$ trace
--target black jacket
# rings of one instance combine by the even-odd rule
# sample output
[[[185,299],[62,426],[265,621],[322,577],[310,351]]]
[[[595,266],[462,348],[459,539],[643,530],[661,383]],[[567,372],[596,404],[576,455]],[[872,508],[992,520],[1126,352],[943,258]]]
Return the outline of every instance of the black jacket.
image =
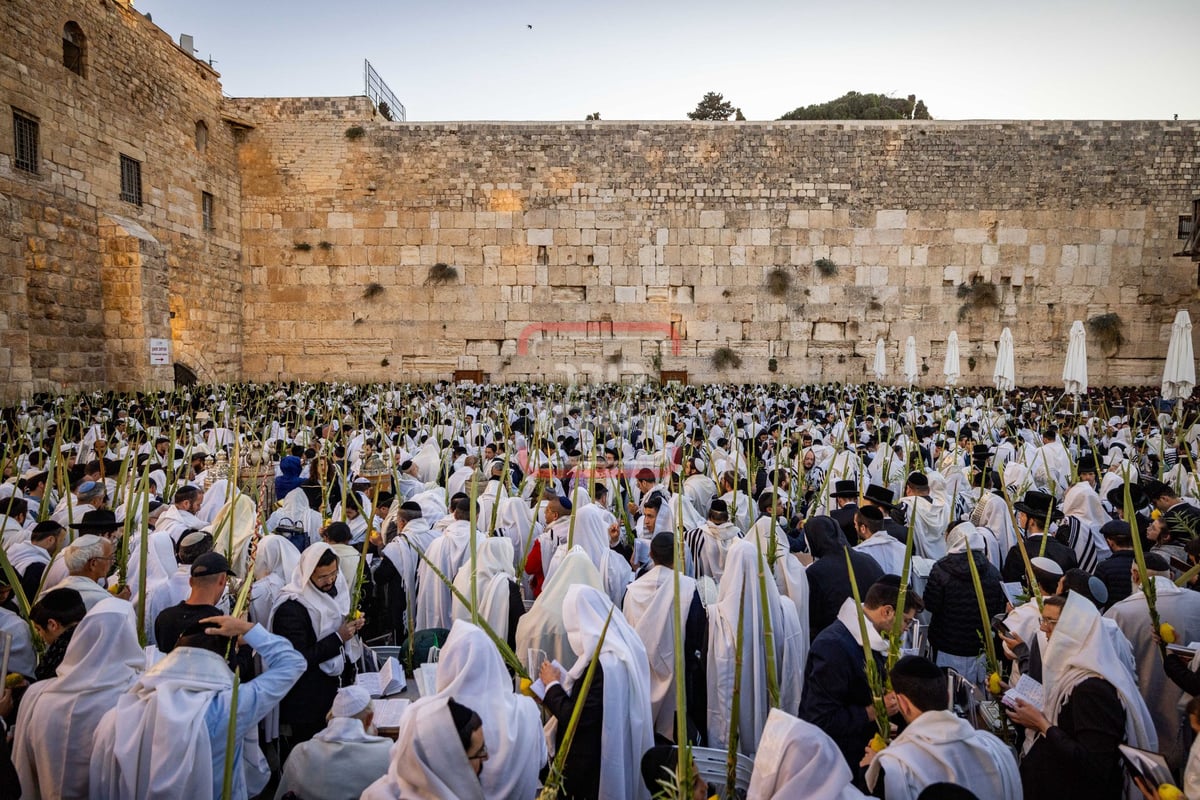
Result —
[[[835,741],[854,775],[861,778],[862,772],[859,766],[865,747],[877,730],[876,724],[869,719],[866,708],[872,704],[872,696],[865,674],[863,649],[843,623],[835,622],[819,634],[811,645],[807,663],[799,717],[819,727]],[[880,654],[874,653],[880,673],[886,668],[886,659]]]
[[[320,663],[343,654],[343,642],[335,632],[317,640],[308,612],[302,604],[295,600],[287,600],[275,612],[272,627],[274,633],[287,639],[306,660],[307,668],[280,703],[280,719],[282,723],[304,726],[317,725],[322,726],[342,682],[353,684],[355,671],[353,664],[347,663],[341,676],[329,676],[320,669]]]
[[[602,758],[601,745],[604,707],[603,698],[603,667],[598,663],[589,689],[572,743],[564,764],[563,792],[559,796],[579,800],[594,800],[598,799]],[[575,706],[575,698],[570,695],[558,684],[547,690],[542,704],[557,720],[556,746],[560,747]],[[583,681],[582,676],[575,686],[581,688]]]
[[[1038,739],[1019,766],[1026,800],[1120,800],[1123,796],[1122,764],[1118,749],[1124,737],[1125,712],[1113,686],[1100,678],[1088,678],[1074,688],[1059,714],[1058,724],[1050,728],[1045,737]]]
[[[809,585],[810,634],[814,638],[836,620],[838,612],[845,601],[852,596],[849,572],[847,568],[843,548],[817,559],[805,570]],[[864,599],[869,588],[884,575],[876,560],[869,555],[850,549],[850,557],[854,570],[860,597]]]
[[[1113,552],[1111,556],[1098,564],[1094,572],[1095,576],[1104,583],[1108,591],[1107,608],[1128,597],[1132,594],[1132,585],[1131,570],[1135,560],[1134,550],[1120,550]]]
[[[1045,557],[1057,563],[1064,572],[1078,567],[1078,561],[1075,552],[1068,546],[1051,537],[1046,541]],[[1001,572],[1005,582],[1022,582],[1026,576],[1026,568],[1018,545],[1014,545],[1007,554]],[[1031,560],[1041,553],[1043,534],[1034,534],[1025,539],[1026,549]]]
[[[935,563],[928,578],[923,598],[926,610],[930,611],[929,641],[936,651],[958,656],[975,656],[984,650],[982,635],[992,636],[990,628],[985,631],[979,612],[978,602],[965,552],[949,554]],[[989,619],[1005,611],[1006,598],[1000,586],[1000,574],[979,551],[974,554]]]

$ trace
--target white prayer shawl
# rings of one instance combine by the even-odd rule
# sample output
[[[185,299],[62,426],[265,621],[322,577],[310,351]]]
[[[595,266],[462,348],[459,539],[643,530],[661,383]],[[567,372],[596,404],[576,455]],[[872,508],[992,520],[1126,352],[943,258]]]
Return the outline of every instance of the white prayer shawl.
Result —
[[[931,495],[926,497],[909,496],[901,499],[900,503],[905,509],[906,515],[916,514],[913,525],[914,541],[914,554],[937,561],[946,555],[945,533],[950,521],[950,509],[942,495],[934,496],[931,486]]]
[[[323,521],[321,514],[310,507],[307,495],[301,487],[293,488],[285,497],[282,506],[271,514],[264,525],[268,532],[274,533],[281,523],[286,524],[303,529],[308,534],[308,545],[320,540],[320,533]]]
[[[1162,668],[1159,650],[1151,635],[1149,615],[1144,593],[1140,590],[1110,607],[1104,616],[1115,621],[1131,645],[1137,668],[1137,682],[1142,697],[1147,698],[1158,738],[1158,749],[1173,768],[1182,764],[1186,754],[1179,736],[1179,719],[1177,706],[1183,691],[1167,678]],[[1174,627],[1180,642],[1200,641],[1200,593],[1178,587],[1167,577],[1155,576],[1157,606],[1161,621]]]
[[[967,722],[948,711],[927,711],[911,722],[873,761],[866,773],[867,785],[874,790],[883,771],[884,795],[891,800],[916,800],[926,786],[936,783],[949,783],[964,787],[979,798],[1018,798],[1022,796],[1022,786],[1015,758],[1000,739],[988,732],[976,730]]]
[[[1066,491],[1061,509],[1065,516],[1078,520],[1079,526],[1078,537],[1071,544],[1081,568],[1092,572],[1097,564],[1111,556],[1111,550],[1100,531],[1101,527],[1113,518],[1105,511],[1099,496],[1088,482],[1080,482]]]
[[[1043,655],[1043,684],[1045,688],[1044,711],[1053,725],[1075,687],[1088,678],[1100,677],[1114,687],[1125,712],[1125,744],[1141,749],[1158,752],[1159,739],[1151,713],[1137,684],[1113,646],[1100,614],[1093,603],[1077,593],[1071,591]]]
[[[708,521],[699,530],[703,546],[699,551],[699,563],[693,564],[695,575],[711,577],[718,585],[724,572],[724,566],[728,551],[731,545],[742,538],[742,531],[732,522],[718,524]]]
[[[300,560],[300,553],[285,536],[269,535],[263,537],[258,543],[253,572],[255,580],[251,588],[249,601],[251,616],[251,620],[259,623],[266,627],[279,592],[286,586]]]
[[[357,798],[363,789],[386,773],[390,765],[393,742],[385,737],[368,734],[359,719],[348,717],[332,717],[324,729],[311,739],[296,746],[289,755],[275,796],[281,797],[291,790],[302,796],[317,798]]]
[[[484,791],[467,758],[447,706],[448,698],[437,695],[415,701],[402,716],[397,739],[391,750],[391,763],[387,774],[369,786],[361,795],[361,800],[485,800]]]
[[[898,575],[902,574],[906,550],[905,544],[894,537],[885,530],[880,530],[853,548],[858,552],[869,555],[878,563],[884,574]]]
[[[683,530],[691,530],[704,524],[706,519],[707,509],[703,514],[697,511],[693,503],[689,501],[684,492],[680,492],[671,497],[669,504],[671,513],[668,522],[673,533],[676,529],[675,520],[682,516],[683,524]],[[654,533],[650,533],[647,538],[652,538]],[[663,516],[660,508],[660,518]]]
[[[493,642],[479,627],[457,619],[440,653],[437,671],[437,696],[449,697],[475,711],[483,722],[484,739],[489,756],[482,769],[480,780],[486,797],[504,800],[528,800],[536,796],[539,786],[538,775],[547,758],[546,743],[542,728],[540,711],[532,699],[513,692],[512,680]]]
[[[534,519],[532,509],[521,497],[507,497],[499,500],[499,506],[496,533],[507,537],[514,545],[514,567],[519,567],[532,547],[532,543],[541,533],[542,528]]]
[[[604,673],[603,702],[605,709],[620,709],[620,713],[604,713],[602,726],[599,800],[648,800],[649,794],[641,778],[640,767],[642,756],[654,745],[650,698],[650,676],[646,652],[639,637],[621,613],[603,593],[586,585],[576,585],[569,588],[563,603],[568,640],[577,658],[563,685],[569,691],[581,682],[591,659],[598,656]],[[609,624],[603,643],[599,639],[607,619]]]
[[[180,564],[170,576],[150,589],[146,596],[145,609],[146,632],[149,644],[159,645],[166,644],[157,642],[154,632],[154,623],[161,612],[186,600],[190,594],[190,564]],[[171,647],[176,643],[170,642]]]
[[[746,800],[858,800],[867,797],[852,785],[853,777],[836,743],[820,728],[778,709],[771,709],[761,737]]]
[[[390,561],[402,578],[407,601],[407,607],[411,613],[415,614],[417,590],[416,578],[421,559],[414,547],[421,552],[425,551],[436,537],[431,530],[428,522],[423,516],[406,523],[403,529],[383,548],[382,555]]]
[[[765,582],[769,611],[764,612],[758,578],[758,557],[756,545],[749,540],[735,542],[727,555],[726,568],[716,603],[708,608],[709,644],[707,660],[708,692],[708,736],[711,747],[724,748],[728,741],[733,694],[740,691],[739,721],[739,751],[748,755],[754,755],[770,708],[768,703],[764,643],[764,613],[770,613],[780,694],[780,707],[799,708],[808,640],[801,627],[793,605],[782,600],[773,581]],[[739,611],[743,608],[742,684],[736,688],[734,682]]]
[[[614,519],[611,513],[592,503],[576,511],[574,545],[587,553],[603,577],[605,590],[614,604],[620,604],[626,590],[633,577],[629,564],[609,546],[608,529]],[[557,566],[567,554],[567,547],[564,542],[554,554],[547,577],[552,576]]]
[[[542,562],[543,575],[548,578],[551,571],[551,566],[560,546],[566,546],[570,540],[571,521],[569,516],[563,516],[546,525],[539,534],[540,554]]]
[[[291,575],[290,581],[279,591],[270,615],[272,628],[275,613],[282,604],[290,600],[298,601],[307,610],[317,641],[336,632],[350,613],[350,590],[340,570],[335,582],[336,595],[332,596],[316,588],[310,580],[321,556],[332,549],[326,543],[316,543],[305,550]],[[318,665],[323,673],[332,676],[340,675],[344,669],[343,651]],[[361,643],[357,636],[344,643],[343,647],[344,655],[355,662],[361,655]]]
[[[543,590],[527,613],[519,619],[516,634],[517,653],[523,658],[529,649],[542,650],[550,660],[556,659],[567,668],[574,663],[575,657],[567,642],[563,603],[568,589],[577,584],[589,585],[603,592],[604,588],[603,580],[589,557],[582,549],[577,547],[566,555],[558,567],[553,578],[546,581]]]
[[[173,542],[167,534],[152,530],[148,536],[146,576],[147,592],[167,581],[178,567]],[[127,583],[131,591],[130,602],[136,605],[141,593],[140,580],[141,532],[131,535],[128,560]]]
[[[659,564],[629,585],[622,606],[624,615],[643,643],[649,660],[650,676],[650,699],[655,732],[671,740],[675,738],[676,697],[675,692],[675,631],[678,624],[682,634],[696,591],[696,581],[684,575],[680,575],[680,608],[683,624],[676,623],[674,581],[674,570]]]
[[[479,613],[484,622],[501,638],[507,639],[510,607],[510,588],[516,580],[513,564],[512,544],[507,538],[491,537],[478,542],[476,556],[476,590]],[[471,565],[469,560],[459,569],[454,579],[455,588],[467,599],[471,599]],[[452,612],[455,620],[469,620],[472,612],[455,597],[452,602]]]
[[[205,722],[206,710],[217,694],[232,687],[232,674],[222,658],[214,652],[184,646],[171,652],[143,675],[103,718],[95,733],[96,752],[111,753],[111,757],[92,759],[88,795],[94,800],[113,798],[202,798],[211,796],[214,784],[211,743]]]
[[[447,514],[446,498],[443,489],[435,488],[414,495],[411,500],[421,506],[423,516],[429,523],[431,527]]]
[[[228,479],[222,478],[213,482],[204,492],[200,510],[196,516],[203,520],[205,525],[212,523],[219,511],[239,493],[237,489],[231,486]]]
[[[417,631],[433,628],[448,629],[453,621],[452,592],[423,560],[418,569],[418,591],[415,621]],[[452,580],[469,557],[470,538],[473,534],[478,542],[482,542],[484,537],[476,531],[470,531],[470,520],[456,520],[428,546],[425,555],[447,580]]]
[[[702,474],[695,474],[688,477],[684,482],[682,494],[690,501],[694,510],[703,520],[707,515],[713,499],[718,493],[718,488],[713,480],[709,476]]]
[[[469,480],[476,474],[475,468],[471,466],[460,465],[447,480],[447,491],[450,497],[464,491],[464,488]]]
[[[113,598],[112,594],[94,580],[85,576],[68,575],[65,579],[53,585],[45,585],[43,594],[56,589],[73,589],[79,593],[85,606],[89,611],[104,600]]]
[[[27,542],[20,542],[6,548],[8,559],[15,572],[22,576],[29,567],[35,564],[41,564],[48,565],[52,558],[50,553],[43,547]]]
[[[254,500],[247,495],[240,492],[220,509],[214,518],[210,528],[214,538],[213,551],[223,554],[232,553],[230,560],[232,571],[240,578],[246,576],[250,544],[258,522],[257,506]]]
[[[793,602],[802,635],[802,664],[806,659],[810,627],[809,587],[804,565],[790,553],[788,539],[777,519],[775,525],[775,557],[772,569],[778,591]],[[770,543],[772,519],[769,515],[758,519],[747,534],[746,540],[754,544],[764,558],[768,558],[771,551]]]
[[[193,514],[172,504],[161,513],[155,525],[155,532],[164,532],[171,537],[172,541],[177,543],[186,530],[199,530],[207,527],[208,522]]]
[[[732,490],[722,495],[721,499],[725,501],[729,510],[730,519],[741,531],[746,531],[754,521],[754,510],[750,499],[746,492],[739,491],[735,494]]]
[[[1001,561],[1016,543],[1016,535],[1010,510],[1003,498],[990,492],[982,492],[969,518],[977,528],[985,528],[992,532],[996,541],[998,555],[994,558],[989,553],[989,559],[998,570],[1002,565]]]
[[[138,641],[130,605],[110,598],[98,604],[77,626],[57,671],[58,677],[35,683],[27,690],[19,709],[12,757],[18,773],[24,798],[79,798],[88,796],[89,763],[92,757],[94,733],[101,720],[137,678],[145,663],[145,656]]]

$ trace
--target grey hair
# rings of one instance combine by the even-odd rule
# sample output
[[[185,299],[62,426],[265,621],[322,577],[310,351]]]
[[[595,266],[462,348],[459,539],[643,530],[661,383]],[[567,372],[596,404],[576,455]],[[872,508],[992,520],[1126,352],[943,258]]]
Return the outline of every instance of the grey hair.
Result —
[[[63,550],[64,562],[70,574],[75,574],[83,570],[91,559],[104,557],[105,553],[104,545],[106,540],[96,535],[89,534],[81,536]]]
[[[107,490],[106,484],[102,481],[96,481],[93,487],[85,492],[80,492],[77,499],[82,503],[88,503],[92,500],[104,496]]]

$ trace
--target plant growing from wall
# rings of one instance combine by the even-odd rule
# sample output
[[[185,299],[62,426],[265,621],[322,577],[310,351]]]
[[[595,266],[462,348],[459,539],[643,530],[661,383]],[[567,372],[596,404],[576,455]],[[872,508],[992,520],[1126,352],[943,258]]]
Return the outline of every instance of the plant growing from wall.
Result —
[[[318,247],[323,250],[327,251],[333,248],[332,243],[326,240],[319,241]]]
[[[1124,344],[1123,327],[1123,322],[1118,314],[1114,312],[1110,312],[1089,318],[1086,324],[1089,331],[1106,354],[1112,355]]]
[[[837,275],[839,270],[837,264],[828,258],[823,257],[818,259],[813,263],[816,269],[823,277],[833,277]]]
[[[365,130],[362,126],[356,125],[345,130],[345,137],[350,140],[356,140],[363,137],[365,134]]]
[[[661,372],[662,368],[662,357],[660,353],[655,353],[649,359],[652,370],[656,372]]]
[[[391,364],[388,358],[385,357],[381,359],[380,366],[383,367],[387,367]]]
[[[298,242],[293,245],[294,250],[306,252],[312,250],[312,245],[306,242]]]
[[[373,299],[383,294],[385,290],[383,286],[376,282],[370,282],[365,288],[362,295],[364,299]]]
[[[778,363],[777,358],[772,356],[768,361],[768,370],[770,373],[774,373],[778,371]]]
[[[958,311],[958,321],[963,322],[967,320],[973,311],[978,311],[999,307],[999,293],[995,284],[986,280],[980,274],[976,274],[971,277],[970,281],[959,285],[956,291],[956,296],[963,302]]]
[[[456,268],[439,261],[430,267],[427,276],[426,283],[434,285],[443,285],[455,282],[458,277],[458,272]]]
[[[780,267],[775,267],[767,274],[766,284],[767,290],[772,296],[779,297],[783,297],[787,295],[792,285],[792,277],[790,272]]]
[[[742,360],[733,349],[727,346],[723,346],[715,350],[711,355],[710,362],[713,369],[717,371],[724,371],[731,368],[735,369],[741,366]]]

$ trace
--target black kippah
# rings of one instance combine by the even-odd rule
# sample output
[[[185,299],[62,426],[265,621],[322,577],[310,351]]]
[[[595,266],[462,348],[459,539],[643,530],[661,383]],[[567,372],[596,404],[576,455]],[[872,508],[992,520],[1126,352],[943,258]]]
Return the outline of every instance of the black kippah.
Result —
[[[925,657],[911,655],[900,658],[891,669],[891,676],[911,677],[918,680],[924,680],[939,679],[943,677],[942,670],[934,663]]]

